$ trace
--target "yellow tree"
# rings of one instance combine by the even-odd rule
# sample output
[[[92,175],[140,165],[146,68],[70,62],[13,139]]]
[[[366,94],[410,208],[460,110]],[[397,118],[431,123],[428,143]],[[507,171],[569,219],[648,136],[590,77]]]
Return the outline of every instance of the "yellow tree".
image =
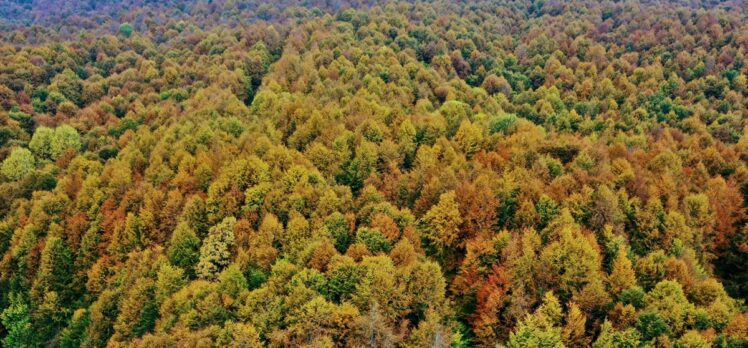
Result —
[[[462,220],[455,197],[455,192],[451,191],[440,195],[438,204],[433,206],[421,219],[421,227],[422,235],[434,246],[440,250],[457,246],[460,241],[460,227]]]

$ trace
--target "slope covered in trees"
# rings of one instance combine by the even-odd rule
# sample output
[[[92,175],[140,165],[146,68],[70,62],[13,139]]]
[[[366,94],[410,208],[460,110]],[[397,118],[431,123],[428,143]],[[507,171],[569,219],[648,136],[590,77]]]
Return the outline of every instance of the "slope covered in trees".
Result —
[[[2,347],[174,347],[179,346],[304,347],[744,347],[748,345],[748,134],[745,126],[748,115],[748,9],[745,2],[679,1],[282,1],[272,4],[252,0],[198,1],[92,1],[73,6],[64,0],[10,1],[0,8],[0,340]]]

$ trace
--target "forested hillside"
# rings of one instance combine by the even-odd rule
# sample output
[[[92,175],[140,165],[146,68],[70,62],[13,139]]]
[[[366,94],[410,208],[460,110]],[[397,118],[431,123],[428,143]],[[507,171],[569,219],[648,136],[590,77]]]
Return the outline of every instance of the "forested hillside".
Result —
[[[748,4],[742,1],[655,0],[303,1],[214,0],[124,1],[0,0],[0,347],[748,347],[748,77]]]

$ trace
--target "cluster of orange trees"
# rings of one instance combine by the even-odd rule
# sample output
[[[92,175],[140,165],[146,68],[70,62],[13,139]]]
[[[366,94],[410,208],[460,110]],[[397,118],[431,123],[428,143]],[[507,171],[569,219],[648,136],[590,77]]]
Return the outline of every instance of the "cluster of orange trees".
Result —
[[[479,0],[475,1],[281,1],[271,4],[253,0],[146,1],[142,0],[75,2],[42,0],[9,2],[0,9],[0,340],[2,347],[161,347],[208,346],[257,347],[748,347],[748,132],[748,6],[742,1]]]

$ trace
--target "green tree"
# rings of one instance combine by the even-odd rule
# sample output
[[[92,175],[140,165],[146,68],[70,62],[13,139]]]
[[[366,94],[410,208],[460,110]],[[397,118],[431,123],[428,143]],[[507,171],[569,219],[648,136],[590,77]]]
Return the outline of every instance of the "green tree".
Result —
[[[52,158],[52,145],[54,137],[55,137],[54,130],[48,127],[40,126],[35,131],[29,143],[29,147],[34,153],[37,157],[41,158],[48,159]]]
[[[237,298],[244,292],[248,290],[248,281],[242,273],[240,269],[236,264],[232,264],[223,270],[218,277],[219,286],[218,289],[222,294],[225,294],[233,298]]]
[[[344,215],[338,212],[335,212],[325,219],[325,224],[333,239],[335,247],[339,252],[344,253],[352,242],[352,238],[349,230],[349,226]]]
[[[541,230],[545,228],[557,215],[559,212],[559,208],[557,203],[547,195],[543,194],[538,200],[535,206],[535,208],[539,216],[539,224],[538,229]]]
[[[14,149],[8,157],[4,160],[0,169],[3,175],[12,180],[19,180],[25,177],[35,169],[35,159],[32,153],[27,149],[18,147]]]
[[[45,127],[38,127],[29,143],[29,148],[33,151],[36,156],[40,158],[54,160],[58,158],[68,149],[72,149],[79,150],[81,146],[81,140],[77,131],[69,125],[63,125],[54,129],[55,130]]]
[[[451,100],[444,103],[439,110],[439,113],[445,118],[447,126],[447,133],[449,137],[455,136],[463,121],[471,119],[472,111],[469,105],[463,102]]]
[[[64,241],[60,237],[54,236],[49,236],[46,241],[44,249],[42,251],[36,282],[36,287],[43,291],[53,291],[63,296],[64,301],[69,299],[71,283],[73,279],[73,268],[72,255]]]
[[[554,231],[550,237],[552,241],[541,251],[539,260],[542,270],[541,277],[549,288],[557,290],[560,297],[567,301],[571,295],[579,291],[586,285],[601,277],[600,270],[601,259],[595,238],[591,235],[584,235],[578,225],[574,223],[568,212],[564,211],[548,228]]]
[[[385,238],[379,230],[363,227],[356,232],[356,242],[364,244],[367,248],[372,254],[376,254],[381,252],[388,253],[392,247],[388,240]]]
[[[26,347],[30,346],[33,335],[31,324],[31,319],[28,305],[20,294],[16,293],[11,293],[9,297],[10,300],[8,305],[0,314],[0,320],[7,333],[2,340],[3,347],[15,348]]]
[[[408,280],[407,289],[413,311],[420,317],[428,312],[426,309],[430,307],[435,310],[441,309],[446,296],[445,293],[446,283],[440,267],[436,262],[430,261],[418,262],[412,266],[412,270]]]
[[[69,312],[65,309],[61,299],[55,291],[49,291],[44,293],[43,297],[37,303],[32,314],[32,331],[34,332],[33,339],[35,343],[48,344],[53,341],[63,327],[68,318]]]
[[[126,37],[128,37],[129,38],[132,34],[134,30],[131,24],[127,22],[123,23],[122,23],[119,28],[119,32]]]
[[[283,237],[282,242],[285,253],[286,252],[293,256],[295,256],[305,248],[311,240],[312,236],[312,230],[308,220],[301,214],[294,210],[289,215],[289,219]]]
[[[139,337],[148,332],[152,331],[155,325],[155,322],[158,317],[158,307],[155,301],[155,285],[152,279],[145,278],[141,278],[132,283],[119,306],[119,311],[114,326],[115,332],[111,340],[125,342],[129,341],[135,337]]]
[[[601,327],[601,331],[597,339],[592,346],[594,348],[635,348],[640,347],[640,342],[641,336],[635,329],[631,328],[620,331],[615,330],[610,322],[606,320]]]
[[[124,223],[119,225],[116,227],[112,236],[112,240],[109,245],[108,248],[111,253],[120,259],[125,259],[128,253],[140,247],[141,245],[142,230],[140,220],[134,213],[128,213]]]
[[[208,235],[204,241],[200,249],[200,256],[199,261],[196,267],[196,273],[198,277],[211,280],[216,279],[221,270],[230,264],[234,242],[234,236],[233,227],[237,220],[232,217],[227,217],[220,223],[209,230]]]
[[[84,309],[77,309],[74,313],[67,327],[61,332],[60,343],[60,347],[65,348],[74,348],[81,347],[82,343],[85,339],[85,335],[86,329],[90,323],[90,317],[88,311]]]
[[[57,158],[61,155],[68,149],[73,149],[78,151],[82,145],[81,142],[80,136],[74,128],[68,125],[63,125],[56,128],[54,132],[54,136],[52,140],[51,149],[52,158]]]
[[[187,223],[181,221],[177,226],[172,235],[168,250],[168,255],[170,262],[174,265],[183,269],[190,276],[194,276],[195,272],[195,267],[200,259],[200,240],[192,229]]]
[[[647,312],[641,315],[637,319],[637,330],[641,333],[642,337],[645,341],[651,340],[659,336],[670,333],[668,325],[662,317],[656,313]]]
[[[155,286],[155,299],[159,304],[183,287],[187,283],[184,270],[178,267],[165,263],[159,269]]]
[[[518,348],[522,347],[543,348],[560,348],[565,347],[562,341],[562,330],[559,326],[562,316],[562,310],[557,298],[549,291],[544,297],[542,305],[538,308],[534,314],[528,314],[525,319],[518,323],[516,330],[510,334],[509,339],[506,344],[507,348]]]
[[[359,282],[363,279],[365,271],[362,266],[357,264],[348,256],[334,258],[327,272],[328,281],[325,285],[326,290],[325,293],[330,300],[338,303],[351,299]]]
[[[58,102],[59,105],[63,104],[66,100],[78,106],[82,106],[82,100],[83,84],[79,76],[71,69],[65,69],[54,77],[50,86],[50,92],[61,94],[64,98]]]
[[[679,335],[683,332],[687,324],[688,318],[692,317],[695,309],[693,304],[690,303],[686,297],[681,284],[675,281],[666,280],[660,282],[646,295],[645,300],[646,304],[645,311],[654,315],[644,317],[645,320],[643,327],[648,329],[642,332],[646,338],[652,338],[655,333],[660,333],[659,328],[660,319],[666,324],[667,332]]]

